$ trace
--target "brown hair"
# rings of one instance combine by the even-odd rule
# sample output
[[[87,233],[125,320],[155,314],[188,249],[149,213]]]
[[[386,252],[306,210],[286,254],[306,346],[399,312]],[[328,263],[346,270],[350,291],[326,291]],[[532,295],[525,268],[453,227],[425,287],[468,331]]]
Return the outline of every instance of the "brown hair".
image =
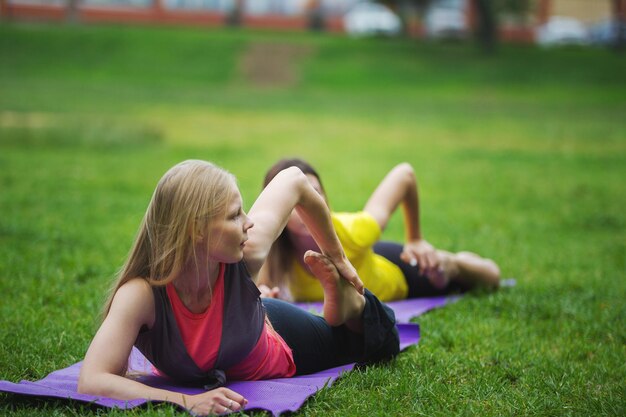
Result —
[[[294,246],[292,242],[287,229],[285,228],[273,244],[263,267],[259,273],[258,283],[267,285],[271,287],[276,286],[283,287],[290,279],[291,263],[294,258]],[[307,162],[299,158],[286,158],[278,161],[268,170],[264,178],[263,189],[271,182],[278,173],[285,169],[292,167],[297,167],[305,174],[313,175],[318,180],[325,200],[325,191],[320,177],[316,170]]]

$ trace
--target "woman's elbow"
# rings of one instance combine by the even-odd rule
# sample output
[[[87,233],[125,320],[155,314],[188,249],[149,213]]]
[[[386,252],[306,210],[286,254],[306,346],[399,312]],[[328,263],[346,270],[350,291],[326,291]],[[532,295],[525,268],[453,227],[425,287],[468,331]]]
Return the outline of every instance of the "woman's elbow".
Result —
[[[93,384],[93,378],[83,374],[82,371],[79,377],[77,388],[77,392],[81,394],[96,395],[98,394],[97,384]]]
[[[392,171],[399,182],[403,183],[406,187],[417,187],[417,181],[414,169],[413,169],[412,165],[406,162],[404,162],[395,166]]]
[[[278,173],[295,188],[300,188],[309,185],[308,179],[307,178],[300,168],[293,166],[280,171],[282,172]]]
[[[283,191],[295,197],[295,206],[302,204],[304,200],[310,200],[311,196],[320,196],[325,200],[324,195],[319,191],[317,191],[314,187],[305,173],[297,167],[290,167],[278,173],[282,176]]]
[[[82,370],[80,371],[77,387],[77,392],[81,394],[94,395],[98,395],[109,396],[106,387],[106,374],[101,373],[85,372]]]
[[[398,164],[395,168],[395,169],[400,171],[404,175],[410,178],[415,178],[415,172],[411,164],[407,162],[405,162]]]

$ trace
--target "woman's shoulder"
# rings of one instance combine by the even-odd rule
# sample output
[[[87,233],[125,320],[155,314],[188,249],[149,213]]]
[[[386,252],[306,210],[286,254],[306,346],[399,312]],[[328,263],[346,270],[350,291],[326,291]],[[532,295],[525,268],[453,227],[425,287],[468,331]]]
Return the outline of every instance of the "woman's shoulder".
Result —
[[[330,217],[336,221],[348,224],[352,224],[367,225],[373,227],[377,226],[376,220],[369,212],[362,210],[354,212],[332,212]]]
[[[356,212],[340,212],[332,213],[333,223],[340,241],[345,245],[350,242],[358,247],[365,248],[372,246],[380,237],[382,230],[372,215],[365,211],[360,211]]]
[[[152,296],[152,287],[148,281],[143,278],[137,277],[129,280],[120,286],[117,291],[119,293],[121,292],[127,295],[135,297],[141,297]]]
[[[143,324],[151,324],[154,318],[154,298],[151,285],[144,278],[132,278],[120,286],[116,291],[112,305],[112,308],[118,308],[133,316],[140,317]]]

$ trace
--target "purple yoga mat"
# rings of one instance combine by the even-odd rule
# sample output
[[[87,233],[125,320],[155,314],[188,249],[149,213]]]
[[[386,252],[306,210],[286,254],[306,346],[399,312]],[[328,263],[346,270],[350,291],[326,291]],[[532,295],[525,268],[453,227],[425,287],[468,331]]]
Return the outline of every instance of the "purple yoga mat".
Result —
[[[458,301],[463,295],[445,295],[423,298],[415,298],[388,302],[384,303],[394,311],[397,323],[409,323],[410,319],[423,314],[433,309]],[[322,315],[323,302],[302,302],[294,304],[305,310]],[[500,281],[500,287],[512,287],[516,286],[516,278],[508,278]]]
[[[457,295],[453,296],[440,296],[425,298],[408,299],[397,301],[387,302],[386,304],[394,311],[397,323],[408,323],[411,318],[415,317],[435,308],[441,307],[449,303],[455,302],[460,299],[461,295]],[[319,314],[322,313],[323,302],[309,302],[307,303],[295,303],[296,305],[305,310]]]
[[[259,409],[270,411],[275,417],[285,412],[298,410],[307,399],[325,386],[329,386],[344,372],[352,370],[354,363],[308,375],[259,381],[241,381],[229,382],[226,386],[241,394],[249,400],[246,410]],[[70,399],[102,406],[126,409],[135,407],[146,403],[146,399],[137,399],[129,401],[123,401],[77,393],[77,382],[82,361],[69,367],[53,372],[41,380],[35,382],[25,381],[14,383],[7,381],[0,381],[0,391],[24,395]],[[137,379],[149,385],[174,391],[191,394],[200,393],[203,389],[176,386],[165,378],[152,374],[152,365],[139,351],[133,348],[130,358],[129,371],[140,374]],[[415,324],[399,324],[401,350],[418,343],[420,335],[419,326]]]
[[[309,375],[261,381],[245,381],[229,382],[226,386],[243,395],[249,402],[245,410],[259,409],[269,411],[275,416],[285,412],[298,410],[307,399],[325,386],[329,386],[345,372],[352,370],[354,363]],[[0,392],[4,392],[34,396],[69,399],[96,404],[107,407],[117,407],[123,409],[131,408],[147,403],[146,399],[137,399],[129,401],[123,401],[100,397],[80,394],[76,390],[81,361],[67,368],[53,372],[41,380],[35,382],[25,381],[14,383],[7,381],[0,381]],[[400,348],[403,350],[412,345],[417,344],[420,338],[419,325],[407,322],[413,317],[418,316],[430,310],[458,300],[461,296],[442,296],[438,297],[405,300],[386,303],[395,311],[400,337]],[[133,348],[129,361],[129,369],[141,375],[138,379],[149,385],[179,392],[193,394],[203,390],[173,385],[167,379],[152,374],[152,366],[140,352]],[[323,303],[299,303],[300,308],[310,311],[321,312]],[[516,285],[515,278],[501,281],[501,287],[511,287]]]
[[[229,382],[226,386],[241,394],[249,400],[246,410],[259,409],[269,411],[275,416],[285,412],[298,410],[307,399],[325,386],[329,386],[344,372],[352,370],[354,363],[309,375],[260,381],[243,381]],[[41,380],[35,382],[23,381],[16,383],[0,380],[0,391],[26,395],[70,399],[110,407],[117,407],[123,409],[131,408],[147,403],[145,399],[123,401],[76,393],[81,361],[67,368],[53,372]],[[419,325],[407,322],[410,318],[458,299],[458,297],[432,297],[434,298],[413,299],[387,303],[395,311],[400,335],[400,346],[402,350],[410,346],[418,343],[420,336]],[[137,378],[146,384],[179,392],[192,394],[202,392],[202,389],[176,386],[166,379],[152,374],[152,366],[140,352],[133,348],[130,358],[129,369],[141,375]],[[321,303],[307,303],[298,305],[307,310],[321,311]]]

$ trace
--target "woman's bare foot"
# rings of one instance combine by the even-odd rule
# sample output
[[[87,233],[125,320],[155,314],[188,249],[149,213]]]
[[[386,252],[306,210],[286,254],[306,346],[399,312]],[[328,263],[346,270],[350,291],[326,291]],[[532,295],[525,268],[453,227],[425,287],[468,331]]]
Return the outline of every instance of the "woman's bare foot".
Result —
[[[428,275],[428,279],[435,288],[442,289],[446,287],[452,279],[459,274],[459,270],[454,260],[454,255],[449,252],[441,250],[437,250],[436,254],[439,262],[439,266],[436,272]]]
[[[461,274],[466,276],[473,280],[476,285],[494,289],[499,288],[501,272],[498,266],[493,260],[485,258],[471,252],[460,252],[455,255],[456,262],[459,267]]]
[[[339,326],[344,324],[353,331],[362,331],[362,323],[361,316],[365,306],[365,298],[346,280],[340,276],[334,264],[325,256],[319,253],[309,250],[304,254],[304,260],[307,265],[313,274],[321,283],[324,293],[324,298],[323,315],[326,321],[332,326]]]
[[[459,252],[455,254],[449,252],[438,250],[437,253],[440,262],[443,278],[438,281],[430,277],[432,284],[438,288],[437,285],[445,282],[445,286],[451,280],[456,281],[466,286],[471,287],[479,286],[496,289],[499,285],[500,277],[500,272],[499,268],[495,262],[489,259],[484,258],[472,252]]]

